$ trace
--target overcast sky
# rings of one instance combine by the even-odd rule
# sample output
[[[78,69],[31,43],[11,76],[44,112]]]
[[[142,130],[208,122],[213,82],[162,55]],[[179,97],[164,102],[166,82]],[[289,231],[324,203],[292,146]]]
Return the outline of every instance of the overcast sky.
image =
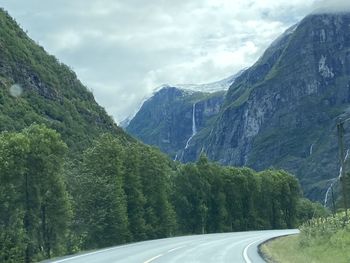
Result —
[[[281,33],[313,10],[316,0],[166,0],[44,0],[0,0],[0,5],[6,9],[29,35],[33,39],[62,62],[70,66],[77,74],[79,78],[94,94],[97,101],[119,122],[137,110],[144,98],[149,97],[154,89],[163,84],[198,83],[207,83],[225,78],[254,63],[271,42]]]

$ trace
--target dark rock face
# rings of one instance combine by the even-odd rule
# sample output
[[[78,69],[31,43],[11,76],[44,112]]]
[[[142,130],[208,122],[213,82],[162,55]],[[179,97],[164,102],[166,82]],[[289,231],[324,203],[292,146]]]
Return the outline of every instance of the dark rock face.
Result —
[[[197,149],[203,149],[211,159],[230,165],[246,165],[259,170],[272,166],[285,169],[296,174],[299,178],[306,194],[313,199],[322,199],[331,179],[338,175],[339,163],[337,159],[336,122],[338,117],[349,115],[350,103],[350,14],[336,14],[310,15],[275,41],[254,66],[244,72],[229,89],[223,109],[213,127],[213,132],[203,141],[198,141],[193,147]]]
[[[158,146],[162,151],[179,160],[183,158],[182,152],[193,132],[193,120],[195,123],[196,132],[202,131],[219,112],[224,99],[225,92],[209,93],[197,92],[179,89],[175,87],[164,87],[142,105],[141,109],[131,121],[126,130],[131,134],[148,144]]]
[[[182,162],[196,161],[202,151],[211,159],[226,165],[247,166],[260,170],[272,167],[285,169],[293,173],[299,178],[305,194],[312,199],[323,201],[327,189],[339,172],[338,149],[336,133],[336,124],[339,117],[346,118],[350,116],[350,13],[339,13],[335,14],[316,14],[308,16],[299,23],[289,29],[270,46],[256,63],[237,77],[225,96],[223,104],[222,97],[212,97],[208,100],[174,88],[163,89],[147,102],[129,126],[127,130],[143,141],[158,146],[173,157],[177,154]],[[194,102],[197,132],[191,139],[186,147],[186,143],[192,133],[192,111]],[[350,149],[350,136],[345,133],[346,145]],[[344,128],[349,129],[349,123]]]

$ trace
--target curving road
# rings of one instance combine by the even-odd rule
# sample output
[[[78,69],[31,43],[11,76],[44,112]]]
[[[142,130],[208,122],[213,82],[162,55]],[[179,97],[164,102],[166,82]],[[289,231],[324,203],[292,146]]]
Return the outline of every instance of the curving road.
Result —
[[[219,263],[233,262],[238,263],[255,263],[264,262],[257,253],[257,246],[264,241],[277,236],[295,234],[299,232],[298,230],[269,230],[267,231],[258,231],[240,232],[217,234],[212,234],[189,236],[178,237],[147,241],[124,245],[59,259],[46,262],[67,263],[94,263],[98,262],[105,263],[191,263],[197,262],[204,263],[208,262]]]

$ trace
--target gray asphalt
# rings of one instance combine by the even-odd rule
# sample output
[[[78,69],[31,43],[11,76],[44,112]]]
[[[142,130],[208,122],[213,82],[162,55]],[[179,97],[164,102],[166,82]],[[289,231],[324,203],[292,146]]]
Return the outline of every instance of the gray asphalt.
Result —
[[[264,241],[274,237],[298,233],[298,230],[269,230],[267,231],[257,231],[241,232],[187,236],[154,240],[141,242],[109,248],[72,256],[62,258],[46,262],[67,263],[93,263],[97,262],[106,263],[190,263],[201,262],[205,263],[209,262],[222,263],[257,263],[264,262],[258,254],[257,246]]]

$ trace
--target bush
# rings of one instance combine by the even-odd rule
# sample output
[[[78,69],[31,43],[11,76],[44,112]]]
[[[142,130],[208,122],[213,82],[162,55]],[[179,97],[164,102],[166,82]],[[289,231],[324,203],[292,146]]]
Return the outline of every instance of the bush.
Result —
[[[300,227],[300,246],[311,246],[323,242],[328,243],[333,246],[344,246],[344,241],[348,239],[350,245],[350,222],[349,217],[346,217],[345,212],[340,212],[342,213],[338,213],[334,216],[317,218],[309,220]]]

